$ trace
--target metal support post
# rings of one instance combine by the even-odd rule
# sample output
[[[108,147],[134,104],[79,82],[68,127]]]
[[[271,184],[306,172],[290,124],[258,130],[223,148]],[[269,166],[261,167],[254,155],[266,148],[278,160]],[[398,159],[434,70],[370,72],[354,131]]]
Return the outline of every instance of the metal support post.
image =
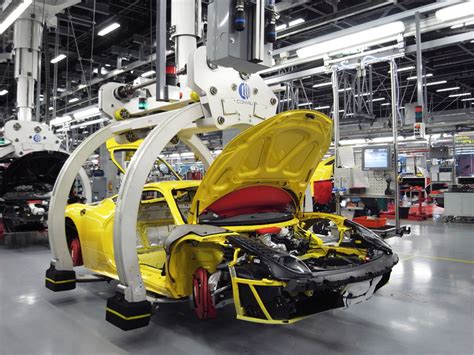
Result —
[[[415,24],[416,30],[415,34],[416,46],[416,57],[417,89],[417,99],[418,105],[421,105],[423,114],[424,116],[425,110],[425,105],[423,91],[423,68],[422,57],[421,42],[420,19],[420,13],[416,11],[415,16]]]
[[[400,218],[399,214],[400,200],[400,189],[398,179],[398,108],[398,89],[396,77],[397,76],[396,69],[397,71],[397,66],[393,57],[390,61],[391,92],[392,120],[393,146],[393,150],[394,160],[393,169],[395,176],[395,222],[397,233],[400,229]]]
[[[156,12],[156,101],[164,100],[168,100],[166,89],[166,79],[165,75],[166,59],[166,0],[156,0],[157,7]]]
[[[340,139],[339,118],[339,87],[337,71],[337,66],[332,66],[332,75],[333,101],[333,120],[334,140],[335,162],[335,167],[340,167],[338,152],[339,143]],[[336,192],[335,196],[336,198],[336,213],[340,214],[339,194]]]

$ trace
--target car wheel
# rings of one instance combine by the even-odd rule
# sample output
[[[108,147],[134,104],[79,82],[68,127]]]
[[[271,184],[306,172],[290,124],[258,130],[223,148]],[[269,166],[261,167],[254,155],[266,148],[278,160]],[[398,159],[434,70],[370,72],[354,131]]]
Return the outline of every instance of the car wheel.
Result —
[[[193,276],[193,295],[194,307],[196,314],[199,319],[211,319],[216,318],[217,314],[213,299],[208,287],[208,272],[203,268],[198,268],[195,272]]]
[[[75,238],[73,239],[72,239],[69,245],[69,249],[71,257],[73,262],[73,266],[79,266],[83,265],[82,253],[79,238]]]

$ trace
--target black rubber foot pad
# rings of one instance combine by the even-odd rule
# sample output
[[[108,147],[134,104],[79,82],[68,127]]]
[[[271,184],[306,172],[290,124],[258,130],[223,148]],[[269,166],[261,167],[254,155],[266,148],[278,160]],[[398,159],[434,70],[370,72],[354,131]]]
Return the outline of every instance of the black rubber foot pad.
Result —
[[[151,303],[147,301],[135,302],[129,302],[125,300],[123,295],[117,292],[114,297],[108,298],[107,303],[106,316],[106,320],[121,329],[126,331],[148,326],[151,316]]]
[[[55,292],[65,291],[75,289],[76,285],[76,276],[75,271],[71,270],[56,270],[52,264],[46,272],[45,281],[45,287]]]

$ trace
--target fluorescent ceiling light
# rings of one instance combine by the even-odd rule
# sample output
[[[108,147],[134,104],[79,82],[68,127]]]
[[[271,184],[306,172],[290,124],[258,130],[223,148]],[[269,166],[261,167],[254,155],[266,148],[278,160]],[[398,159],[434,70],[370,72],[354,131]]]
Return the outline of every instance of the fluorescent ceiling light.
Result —
[[[411,70],[415,69],[415,66],[409,66],[407,67],[399,68],[398,67],[397,72],[402,72]]]
[[[91,125],[97,124],[108,121],[108,119],[106,118],[102,118],[98,119],[86,122],[71,126],[70,129],[79,128],[84,128]]]
[[[307,102],[305,103],[301,103],[297,105],[299,107],[306,106],[310,106],[313,104],[311,102]]]
[[[357,98],[361,96],[368,96],[371,94],[367,93],[363,93],[359,95],[359,94],[354,95],[355,98]]]
[[[112,23],[103,29],[98,32],[98,36],[104,36],[115,30],[120,27],[120,24],[118,23]]]
[[[382,103],[381,106],[389,106],[392,104],[390,103]]]
[[[429,73],[425,75],[422,75],[422,77],[427,77],[425,78],[431,77],[434,75],[431,73]],[[417,76],[410,76],[412,77],[408,77],[407,80],[416,80],[417,78]]]
[[[75,119],[79,119],[88,118],[93,116],[98,115],[101,113],[98,107],[92,107],[84,110],[79,111],[73,114],[73,115]]]
[[[440,89],[436,90],[436,92],[440,92],[451,91],[458,90],[461,88],[457,86],[456,87],[452,87]]]
[[[0,91],[0,96],[4,96],[4,95],[8,94],[8,90],[4,89]]]
[[[383,101],[386,99],[383,97],[378,98],[372,99],[372,102]]]
[[[287,28],[287,24],[281,24],[277,26],[276,27],[276,31],[280,31],[285,29]]]
[[[32,4],[33,0],[25,0],[22,2],[12,11],[10,13],[0,24],[0,34],[1,34],[12,25],[15,20],[20,17],[27,8]],[[9,10],[8,7],[6,9],[2,9],[5,11]]]
[[[352,89],[350,88],[342,88],[344,89],[339,89],[338,92],[350,91]]]
[[[449,28],[453,29],[462,28],[462,27],[474,25],[474,21],[469,21],[471,22],[467,22],[454,25]]]
[[[55,64],[66,58],[66,55],[64,54],[59,54],[58,56],[52,59],[51,59],[50,63]]]
[[[73,98],[68,101],[70,103],[78,102],[79,100],[79,98]]]
[[[460,4],[455,5],[444,8],[436,11],[436,18],[441,21],[447,21],[459,19],[466,17],[470,17],[470,16],[474,15],[474,1],[468,1]]]
[[[463,99],[460,101],[474,101],[474,98],[465,98],[467,99]]]
[[[430,82],[425,84],[425,86],[431,86],[443,84],[447,83],[447,81],[446,80],[442,80],[440,81]]]
[[[395,71],[398,72],[402,72],[409,71],[415,69],[415,66],[409,66],[405,67],[399,68]],[[391,73],[391,70],[389,70],[388,73]]]
[[[342,140],[338,143],[341,145],[352,145],[359,144],[363,144],[367,141],[364,139],[349,139],[347,140]]]
[[[295,26],[299,24],[303,23],[306,21],[302,18],[298,18],[298,19],[293,20],[289,22],[289,27]]]
[[[314,88],[322,87],[327,86],[331,86],[332,84],[332,82],[322,82],[324,83],[319,83],[312,86]]]
[[[154,75],[157,73],[153,70],[149,70],[151,71],[148,71],[142,74],[141,77],[146,77],[144,78],[149,77]]]
[[[329,106],[317,106],[319,107],[314,107],[314,110],[319,110],[328,109],[331,107]]]
[[[458,94],[454,94],[448,96],[451,98],[456,97],[469,96],[472,94],[470,93],[462,93]]]
[[[281,102],[285,102],[292,101],[292,99],[290,98],[288,99],[283,99],[279,101]]]
[[[404,22],[398,21],[365,30],[343,36],[303,48],[297,50],[297,55],[301,58],[316,57],[334,53],[350,49],[379,44],[393,40],[396,40],[397,36],[405,30]]]
[[[50,121],[50,125],[54,126],[55,125],[60,125],[68,122],[72,120],[72,117],[68,115],[65,116],[59,117],[58,117]]]

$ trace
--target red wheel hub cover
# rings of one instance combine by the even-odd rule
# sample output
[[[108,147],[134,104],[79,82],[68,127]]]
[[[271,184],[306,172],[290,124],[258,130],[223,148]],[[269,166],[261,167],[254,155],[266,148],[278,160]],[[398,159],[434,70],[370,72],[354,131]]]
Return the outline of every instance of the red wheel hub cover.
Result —
[[[208,285],[208,274],[206,270],[202,268],[198,268],[195,272],[193,276],[193,292],[194,306],[196,314],[199,319],[209,319],[216,318],[217,314],[212,297],[209,290]]]
[[[83,262],[81,249],[80,242],[78,238],[75,238],[71,241],[70,246],[70,252],[73,263],[73,266],[79,266],[83,265]]]

